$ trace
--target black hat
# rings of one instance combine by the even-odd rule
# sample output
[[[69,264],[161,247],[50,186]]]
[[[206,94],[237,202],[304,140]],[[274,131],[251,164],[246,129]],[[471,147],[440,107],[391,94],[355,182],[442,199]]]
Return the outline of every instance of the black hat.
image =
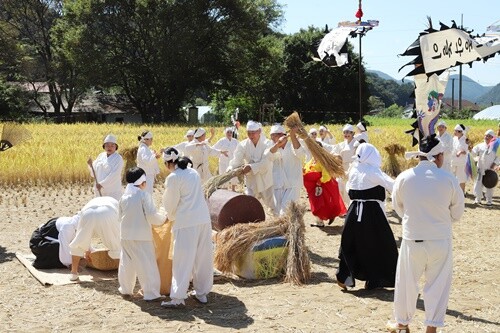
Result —
[[[489,189],[493,188],[497,185],[498,181],[498,175],[494,170],[488,169],[484,171],[486,172],[485,173],[482,178],[482,183],[485,187]]]

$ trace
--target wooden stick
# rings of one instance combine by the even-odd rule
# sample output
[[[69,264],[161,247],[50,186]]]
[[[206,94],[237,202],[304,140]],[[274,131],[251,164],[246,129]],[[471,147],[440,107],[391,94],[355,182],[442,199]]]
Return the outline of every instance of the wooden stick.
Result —
[[[102,196],[101,190],[97,187],[98,182],[97,181],[95,170],[92,163],[90,163],[91,171],[92,169],[93,176],[95,180],[96,189],[98,190],[99,196],[103,197]]]

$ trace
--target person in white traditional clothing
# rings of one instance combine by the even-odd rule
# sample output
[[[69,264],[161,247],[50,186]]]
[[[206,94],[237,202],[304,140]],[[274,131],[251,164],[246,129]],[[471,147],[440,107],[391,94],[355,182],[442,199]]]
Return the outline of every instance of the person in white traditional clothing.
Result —
[[[466,165],[468,149],[468,145],[466,141],[466,128],[463,124],[459,124],[454,127],[453,148],[451,158],[451,166],[452,172],[458,180],[463,191],[465,194],[465,184],[467,180],[466,169]]]
[[[207,295],[211,290],[213,285],[213,253],[211,221],[208,206],[204,196],[200,176],[195,170],[188,166],[193,163],[186,157],[179,157],[178,152],[175,148],[168,148],[163,155],[163,159],[167,168],[170,172],[165,181],[165,191],[163,197],[163,204],[169,220],[173,222],[172,233],[173,237],[172,270],[172,283],[170,293],[171,300],[160,303],[162,307],[174,308],[184,306],[191,278],[193,282],[193,295],[199,302],[204,304],[208,302]]]
[[[437,129],[438,131],[437,136],[443,145],[445,150],[444,153],[444,162],[442,168],[442,169],[447,171],[452,172],[451,165],[451,158],[453,147],[453,137],[447,132],[447,128],[446,123],[442,120],[440,121],[439,121],[437,125]]]
[[[230,162],[227,172],[242,166],[245,177],[245,183],[246,187],[245,194],[253,196],[257,198],[261,198],[272,214],[275,212],[273,193],[272,157],[270,155],[270,149],[272,142],[266,139],[262,133],[262,129],[259,123],[249,120],[246,127],[248,138],[239,143],[234,153],[234,157]]]
[[[406,154],[406,158],[417,157],[421,160],[416,167],[404,171],[396,178],[392,194],[392,201],[394,209],[402,219],[402,239],[397,267],[394,297],[394,312],[395,322],[388,322],[387,329],[392,332],[403,333],[409,333],[408,326],[414,316],[419,292],[419,279],[424,274],[425,282],[423,289],[426,333],[435,333],[438,327],[444,326],[444,320],[448,303],[453,271],[452,254],[452,224],[462,217],[464,210],[464,196],[456,178],[448,172],[440,169],[444,161],[444,147],[438,139],[431,136],[421,141],[418,152],[411,152]]]
[[[270,135],[274,145],[270,150],[273,158],[273,182],[274,192],[275,216],[283,216],[286,212],[288,205],[292,202],[297,202],[300,198],[300,191],[303,185],[302,174],[302,166],[304,162],[305,155],[305,151],[298,139],[296,133],[296,128],[290,129],[290,141],[288,141],[285,128],[278,124],[271,127]]]
[[[386,191],[392,192],[394,180],[381,170],[381,164],[382,160],[379,152],[374,146],[368,143],[361,143],[357,148],[352,165],[349,171],[348,181],[346,186],[350,197],[352,201],[347,214],[342,232],[341,243],[339,251],[339,267],[336,274],[338,284],[341,288],[354,287],[356,279],[365,280],[365,289],[372,289],[386,287],[394,287],[398,253],[397,245],[385,213],[385,203]]]
[[[184,141],[172,147],[174,147],[183,157],[184,155],[184,150],[187,144],[189,144],[194,138],[194,130],[192,129],[187,130],[187,131],[185,135],[186,141]]]
[[[491,206],[493,197],[494,188],[484,188],[482,181],[486,170],[494,170],[496,166],[500,164],[500,158],[494,150],[493,152],[493,146],[489,145],[491,140],[495,140],[495,134],[493,130],[489,128],[484,135],[484,141],[474,146],[471,151],[472,156],[475,156],[477,160],[477,176],[474,182],[474,186],[475,204],[480,204],[483,199],[483,190],[485,193],[486,201],[486,205]]]
[[[229,165],[229,161],[234,157],[234,152],[239,142],[233,135],[233,128],[227,127],[225,130],[225,137],[221,138],[213,147],[214,149],[222,151],[227,151],[227,156],[223,154],[219,154],[219,167],[218,165],[219,174],[221,175],[225,173]],[[237,177],[235,177],[225,184],[229,188],[233,191],[235,191],[236,186],[238,183]]]
[[[353,160],[352,157],[354,156],[355,150],[354,144],[357,140],[354,140],[354,128],[351,124],[347,124],[342,128],[343,133],[344,141],[334,145],[332,154],[339,155],[342,159],[343,168],[347,176],[350,165]],[[344,179],[340,177],[336,179],[338,183],[340,193],[344,202],[346,206],[349,206],[350,200],[347,193]]]
[[[156,259],[155,249],[153,241],[152,226],[158,226],[164,224],[166,219],[166,215],[157,212],[152,196],[147,192],[143,190],[146,188],[146,176],[144,170],[138,167],[134,167],[127,170],[126,175],[127,185],[124,193],[119,202],[119,212],[121,247],[120,263],[118,270],[119,292],[123,295],[132,295],[138,277],[138,279],[143,292],[143,298],[147,301],[156,300],[162,298],[160,294],[160,275]]]
[[[150,148],[152,144],[153,140],[153,136],[152,132],[145,130],[138,138],[139,142],[139,147],[137,153],[137,166],[143,169],[146,173],[147,182],[146,183],[146,191],[152,195],[153,195],[153,192],[156,175],[160,172],[157,160],[161,157],[163,150],[162,148],[159,153],[155,151]]]
[[[319,141],[323,144],[325,144],[332,145],[336,143],[335,137],[332,134],[327,128],[326,126],[322,125],[319,128]]]
[[[111,197],[98,197],[89,201],[82,209],[79,213],[80,218],[77,225],[76,235],[69,246],[72,259],[70,280],[74,281],[78,280],[78,271],[79,263],[82,257],[88,257],[92,240],[94,234],[98,236],[105,247],[109,250],[108,255],[114,259],[119,259],[121,250],[120,239],[120,228],[118,218],[118,201]]]
[[[362,143],[369,143],[369,140],[367,130],[368,125],[363,121],[360,121],[356,126],[356,132],[357,132],[354,136],[355,141],[356,139],[356,146]]]
[[[30,249],[35,256],[34,267],[40,269],[46,269],[68,267],[72,264],[72,258],[70,252],[69,245],[75,236],[78,222],[81,217],[77,214],[72,217],[62,217],[52,218],[47,222],[39,226],[33,233],[30,239]]]
[[[193,167],[200,175],[203,184],[205,182],[212,176],[209,166],[209,156],[213,156],[217,157],[221,155],[227,157],[229,153],[225,150],[221,150],[211,147],[206,139],[206,131],[202,128],[197,128],[194,133],[194,140],[187,144],[184,150],[185,155],[193,162]]]
[[[120,199],[122,192],[121,178],[124,161],[121,156],[117,151],[118,148],[117,139],[113,134],[109,134],[104,138],[103,145],[104,152],[100,153],[94,161],[89,157],[87,164],[92,177],[95,177],[94,191],[95,197],[102,196],[110,196],[118,200]]]

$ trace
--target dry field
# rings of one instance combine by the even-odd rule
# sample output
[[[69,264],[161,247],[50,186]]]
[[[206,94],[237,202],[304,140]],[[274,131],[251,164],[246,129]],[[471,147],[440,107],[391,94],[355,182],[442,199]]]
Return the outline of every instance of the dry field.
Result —
[[[2,219],[0,230],[0,332],[218,332],[240,331],[249,332],[383,332],[386,321],[391,318],[393,289],[365,291],[361,282],[352,290],[343,293],[335,283],[335,271],[338,265],[337,254],[342,226],[341,220],[337,219],[332,226],[321,229],[309,227],[312,218],[310,212],[306,213],[306,235],[312,263],[312,281],[307,285],[299,287],[282,283],[278,280],[249,281],[222,279],[217,281],[209,298],[209,304],[204,307],[191,300],[185,310],[162,309],[158,303],[147,303],[136,297],[131,301],[122,299],[117,291],[118,281],[111,281],[44,287],[15,259],[15,252],[29,252],[28,241],[34,228],[51,217],[73,215],[92,196],[90,186],[84,185],[67,186],[47,184],[43,186],[25,187],[21,186],[1,187],[0,215]],[[500,190],[496,189],[493,207],[474,206],[470,194],[466,200],[466,212],[463,219],[454,228],[454,279],[444,332],[500,332],[499,285],[499,234]],[[423,303],[420,299],[412,332],[423,332]],[[399,243],[401,231],[400,223],[389,206],[389,221]],[[159,201],[162,188],[158,184],[154,197]]]

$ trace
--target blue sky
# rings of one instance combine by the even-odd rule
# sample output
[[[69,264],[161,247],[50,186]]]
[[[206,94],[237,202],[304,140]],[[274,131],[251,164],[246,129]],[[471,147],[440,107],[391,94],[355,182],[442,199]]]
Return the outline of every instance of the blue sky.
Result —
[[[471,1],[457,0],[453,1],[425,0],[362,0],[362,6],[364,14],[363,20],[374,19],[381,21],[379,26],[370,31],[362,40],[362,53],[364,65],[368,69],[379,70],[388,74],[396,79],[401,79],[411,70],[410,66],[405,67],[398,74],[398,69],[414,58],[411,57],[397,57],[417,38],[419,33],[427,28],[427,16],[431,16],[434,28],[439,28],[439,21],[450,26],[454,19],[459,25],[463,14],[463,25],[477,33],[481,34],[486,31],[486,27],[500,20],[500,0],[475,0]],[[358,7],[358,0],[277,0],[284,7],[285,19],[281,27],[281,31],[288,34],[292,34],[311,26],[324,28],[326,23],[331,28],[336,27],[339,21],[356,21],[355,14]],[[500,53],[486,62],[474,62],[472,68],[466,65],[462,67],[463,74],[485,86],[493,86],[500,83]],[[358,47],[358,39],[350,39],[351,44],[355,45],[355,52],[359,52]],[[458,74],[458,66],[456,72],[451,74]]]

